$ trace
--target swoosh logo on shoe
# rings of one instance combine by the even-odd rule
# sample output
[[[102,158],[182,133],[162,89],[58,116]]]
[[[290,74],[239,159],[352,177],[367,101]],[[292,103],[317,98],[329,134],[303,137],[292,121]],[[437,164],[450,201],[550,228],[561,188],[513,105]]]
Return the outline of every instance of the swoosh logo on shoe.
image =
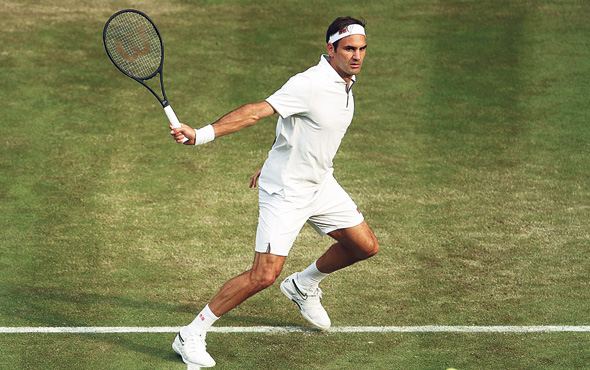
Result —
[[[180,341],[183,346],[185,342],[180,333],[179,331],[178,336]]]
[[[308,296],[307,294],[301,291],[295,282],[294,278],[292,281],[293,285],[295,288],[298,294],[305,300],[307,300]]]

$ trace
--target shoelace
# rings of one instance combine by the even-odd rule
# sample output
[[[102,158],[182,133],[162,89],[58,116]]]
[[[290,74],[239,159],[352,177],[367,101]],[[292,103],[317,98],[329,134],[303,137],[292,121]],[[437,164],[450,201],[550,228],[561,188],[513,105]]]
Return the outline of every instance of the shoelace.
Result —
[[[306,301],[306,306],[307,308],[311,308],[322,307],[320,302],[320,298],[322,298],[322,291],[318,286],[316,289],[307,293],[308,294],[308,298]]]
[[[193,334],[195,335],[190,335],[186,338],[185,339],[185,349],[190,350],[188,351],[193,350],[190,352],[205,350],[206,348],[206,341],[204,336],[200,334]]]

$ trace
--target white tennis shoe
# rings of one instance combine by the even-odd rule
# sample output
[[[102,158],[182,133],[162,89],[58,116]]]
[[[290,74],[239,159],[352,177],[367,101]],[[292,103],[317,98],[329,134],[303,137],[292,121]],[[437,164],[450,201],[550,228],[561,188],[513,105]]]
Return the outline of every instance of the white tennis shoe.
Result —
[[[184,363],[188,365],[194,365],[202,367],[212,367],[216,365],[215,361],[206,350],[206,340],[205,342],[206,333],[202,332],[190,332],[182,329],[177,335],[172,345],[173,350],[182,357]]]
[[[322,290],[318,287],[304,287],[299,284],[297,280],[298,273],[294,273],[285,279],[280,285],[281,291],[290,299],[298,305],[304,318],[314,325],[323,330],[329,329],[331,325],[331,321],[327,313],[321,304],[320,299],[322,296]]]

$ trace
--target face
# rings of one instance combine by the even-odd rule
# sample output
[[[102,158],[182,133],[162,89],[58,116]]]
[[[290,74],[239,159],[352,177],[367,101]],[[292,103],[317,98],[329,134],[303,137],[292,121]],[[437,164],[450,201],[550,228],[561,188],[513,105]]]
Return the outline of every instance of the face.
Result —
[[[367,46],[365,36],[361,35],[352,35],[339,40],[337,51],[330,42],[327,47],[331,65],[345,81],[350,82],[352,76],[357,74],[360,72],[365,55]]]

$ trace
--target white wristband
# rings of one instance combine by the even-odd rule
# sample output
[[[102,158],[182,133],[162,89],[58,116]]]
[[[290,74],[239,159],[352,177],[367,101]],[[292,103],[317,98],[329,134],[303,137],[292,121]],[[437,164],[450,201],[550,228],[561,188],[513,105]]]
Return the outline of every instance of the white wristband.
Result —
[[[195,131],[195,144],[193,145],[201,145],[209,142],[214,140],[215,138],[215,133],[214,129],[211,124],[206,126],[200,129],[194,129]]]

